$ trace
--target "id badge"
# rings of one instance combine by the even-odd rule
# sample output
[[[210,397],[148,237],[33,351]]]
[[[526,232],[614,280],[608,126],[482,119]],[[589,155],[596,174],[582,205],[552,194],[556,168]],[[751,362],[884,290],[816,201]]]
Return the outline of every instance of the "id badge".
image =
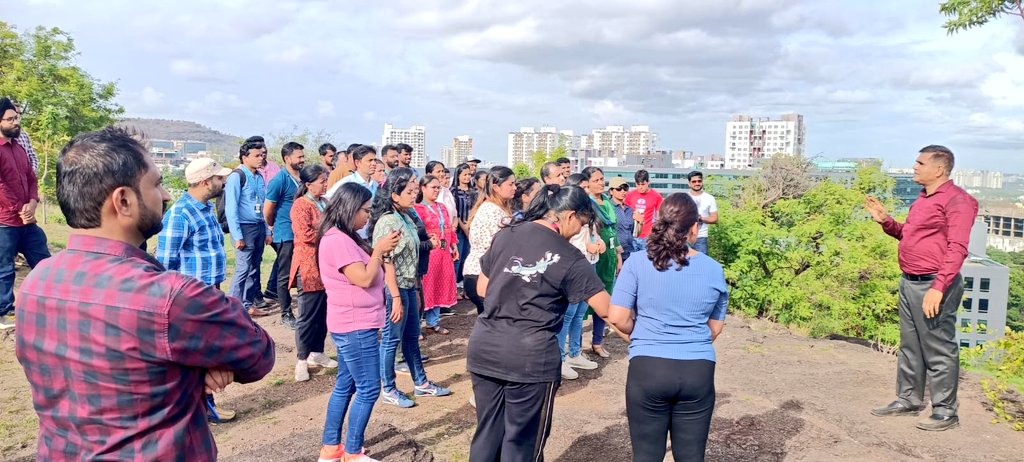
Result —
[[[254,205],[254,212],[259,215],[262,215],[262,204],[258,203]]]

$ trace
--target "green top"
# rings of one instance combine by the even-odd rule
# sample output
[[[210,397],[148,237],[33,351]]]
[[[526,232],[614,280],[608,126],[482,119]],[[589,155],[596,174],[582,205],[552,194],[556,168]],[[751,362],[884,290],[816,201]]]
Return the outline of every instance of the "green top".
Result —
[[[374,245],[394,229],[401,230],[401,236],[396,247],[391,253],[399,288],[406,289],[416,288],[419,238],[412,219],[393,212],[384,215],[379,218],[374,228],[372,239]]]
[[[596,265],[596,271],[599,277],[605,285],[606,290],[611,294],[614,284],[617,261],[617,250],[620,245],[617,238],[616,225],[617,221],[613,203],[607,196],[602,196],[603,203],[594,202],[602,216],[598,218],[600,225],[600,236],[606,246],[607,250],[601,254]],[[606,224],[606,220],[610,220],[610,224]]]

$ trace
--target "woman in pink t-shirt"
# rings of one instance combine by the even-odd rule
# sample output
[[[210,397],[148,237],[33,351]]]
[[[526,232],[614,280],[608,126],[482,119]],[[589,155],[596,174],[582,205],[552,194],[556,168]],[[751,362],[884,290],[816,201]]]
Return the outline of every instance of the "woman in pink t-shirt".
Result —
[[[385,283],[384,258],[398,244],[399,232],[393,232],[372,247],[356,232],[365,226],[370,217],[370,191],[361,185],[349,183],[342,185],[326,207],[321,225],[318,251],[320,275],[327,295],[327,327],[337,348],[339,364],[336,383],[329,400],[320,456],[320,461],[374,461],[363,453],[364,434],[371,412],[380,392],[380,366],[378,332],[385,324],[385,284],[389,293],[398,293],[397,283],[392,275]],[[344,447],[341,441],[342,425],[351,400],[349,420]],[[392,322],[399,321],[403,310],[393,310]]]

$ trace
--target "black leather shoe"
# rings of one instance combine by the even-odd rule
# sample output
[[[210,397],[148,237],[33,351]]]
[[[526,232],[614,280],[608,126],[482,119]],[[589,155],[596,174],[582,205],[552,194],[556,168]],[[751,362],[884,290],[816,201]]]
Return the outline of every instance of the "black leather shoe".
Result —
[[[918,422],[917,427],[919,429],[929,431],[942,431],[957,427],[959,423],[958,415],[948,416],[933,414],[925,419]]]
[[[286,313],[282,315],[282,324],[291,330],[295,330],[297,326],[297,321],[292,313]]]
[[[895,401],[886,406],[875,408],[871,411],[872,415],[881,417],[890,416],[918,416],[922,409],[921,407],[911,407],[906,405],[899,401]]]

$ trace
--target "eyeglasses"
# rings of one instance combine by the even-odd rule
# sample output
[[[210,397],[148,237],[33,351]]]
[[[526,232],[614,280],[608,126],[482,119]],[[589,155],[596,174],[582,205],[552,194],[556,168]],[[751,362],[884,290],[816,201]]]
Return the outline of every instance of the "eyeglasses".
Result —
[[[5,123],[15,122],[16,121],[20,121],[21,119],[21,115],[16,115],[14,116],[1,119],[0,120],[1,121]]]
[[[361,207],[359,210],[362,212],[369,214],[371,213],[371,209],[366,207]]]
[[[617,188],[613,188],[616,190],[623,191],[627,191],[629,190],[629,186],[628,185],[624,185]]]

